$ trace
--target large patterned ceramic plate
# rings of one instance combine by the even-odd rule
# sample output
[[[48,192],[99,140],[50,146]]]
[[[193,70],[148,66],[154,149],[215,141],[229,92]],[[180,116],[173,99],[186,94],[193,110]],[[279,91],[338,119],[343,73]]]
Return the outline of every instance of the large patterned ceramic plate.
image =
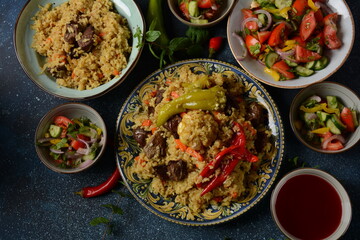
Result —
[[[213,60],[201,59],[196,59],[177,63],[155,72],[138,85],[125,102],[119,114],[117,122],[117,161],[119,169],[126,184],[130,191],[143,206],[155,214],[167,220],[181,224],[188,225],[211,225],[227,221],[236,217],[247,211],[258,203],[268,191],[274,181],[280,167],[284,149],[284,139],[282,122],[277,107],[267,92],[257,81],[250,78],[240,69],[226,63]],[[210,72],[215,72],[234,71],[238,76],[238,81],[243,81],[246,91],[247,97],[255,98],[266,107],[269,114],[269,125],[275,140],[275,150],[272,159],[264,160],[259,169],[260,177],[256,184],[258,188],[257,192],[248,200],[244,202],[234,202],[228,207],[210,206],[204,213],[193,216],[187,206],[183,206],[172,201],[164,199],[159,195],[154,194],[151,190],[150,186],[151,180],[144,181],[140,179],[135,175],[130,174],[129,168],[140,151],[138,145],[132,136],[132,131],[131,127],[134,123],[134,114],[137,108],[141,106],[143,97],[154,89],[154,85],[164,81],[166,77],[172,75],[176,69],[185,64],[190,64],[192,68],[197,71]]]

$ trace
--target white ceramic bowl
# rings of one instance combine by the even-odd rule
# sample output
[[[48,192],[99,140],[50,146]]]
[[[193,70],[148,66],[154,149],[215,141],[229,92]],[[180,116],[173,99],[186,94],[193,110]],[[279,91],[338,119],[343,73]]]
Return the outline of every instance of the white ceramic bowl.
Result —
[[[223,20],[231,11],[236,1],[237,0],[228,0],[224,1],[224,6],[222,6],[216,17],[207,23],[203,24],[198,24],[188,21],[182,17],[179,7],[178,2],[180,1],[176,0],[167,0],[170,10],[179,21],[189,26],[202,28],[206,28],[211,27],[217,24]]]
[[[120,75],[114,78],[110,81],[94,89],[81,91],[74,89],[59,86],[56,82],[54,78],[46,74],[41,74],[42,70],[41,68],[44,58],[35,52],[31,45],[33,39],[34,31],[30,27],[33,23],[32,19],[39,10],[39,5],[43,6],[48,3],[52,3],[56,6],[66,2],[66,0],[50,1],[52,0],[30,0],[26,4],[19,14],[15,27],[13,38],[17,57],[23,69],[30,79],[38,86],[45,91],[59,97],[72,100],[80,100],[94,98],[102,95],[121,84],[131,72],[140,57],[142,47],[137,47],[142,40],[132,36],[131,45],[132,43],[132,51],[128,59],[128,64],[126,68],[122,70]],[[132,35],[139,29],[144,35],[145,29],[145,24],[143,16],[135,1],[131,0],[112,0],[114,7],[118,13],[127,19]]]
[[[328,51],[326,53],[330,60],[329,65],[324,69],[319,71],[308,77],[300,77],[294,80],[280,81],[275,81],[271,76],[264,72],[264,66],[257,62],[257,60],[248,55],[244,60],[237,60],[240,66],[244,68],[251,76],[264,83],[274,87],[292,89],[305,87],[313,83],[324,81],[337,71],[345,62],[350,53],[353,46],[355,35],[355,26],[352,14],[347,4],[344,0],[330,0],[326,3],[329,6],[340,15],[338,23],[338,34],[343,44],[340,49]],[[252,1],[250,0],[241,0],[236,3],[228,19],[227,36],[230,48],[236,60],[238,56],[242,56],[242,48],[237,38],[233,36],[233,33],[240,31],[243,15],[240,9],[249,8]]]
[[[297,176],[310,175],[318,177],[324,180],[328,183],[334,188],[340,199],[341,205],[341,217],[340,222],[338,226],[334,232],[324,240],[336,240],[340,238],[347,230],[350,224],[352,216],[352,209],[350,200],[348,195],[346,191],[339,181],[327,172],[318,169],[310,168],[300,168],[289,173],[282,178],[277,184],[273,191],[271,196],[270,205],[272,216],[274,220],[282,232],[289,238],[295,240],[299,239],[288,232],[280,222],[278,216],[276,209],[276,203],[278,199],[279,193],[283,188],[292,179]],[[307,196],[305,201],[311,201],[312,196]],[[294,186],[293,184],[289,186]],[[299,226],[300,228],[303,226]]]
[[[95,164],[100,159],[103,154],[105,150],[107,137],[107,133],[106,126],[102,118],[96,110],[87,105],[80,103],[65,103],[54,108],[44,115],[40,121],[36,129],[35,136],[35,146],[38,156],[43,163],[50,169],[56,172],[63,173],[76,173],[84,170],[89,168]],[[43,138],[45,134],[48,130],[50,126],[53,122],[54,117],[59,116],[59,115],[64,116],[70,119],[83,117],[87,117],[91,122],[95,124],[102,129],[102,133],[105,141],[103,145],[98,153],[92,163],[87,165],[83,167],[71,168],[67,169],[59,167],[51,157],[49,154],[49,147],[42,147],[37,145],[37,140]]]
[[[358,120],[360,116],[360,99],[358,95],[354,91],[343,85],[335,82],[324,81],[326,82],[315,83],[301,90],[294,98],[291,104],[290,109],[290,123],[293,131],[296,137],[306,146],[315,151],[323,153],[331,153],[329,154],[340,153],[346,151],[353,147],[359,142],[360,138],[360,127],[357,127],[354,133],[347,137],[346,142],[343,149],[337,150],[325,150],[316,147],[310,144],[304,139],[299,131],[295,126],[295,122],[298,118],[298,114],[300,105],[308,98],[314,95],[317,95],[321,97],[332,96],[337,96],[340,101],[347,107],[351,109],[356,110],[358,117],[357,115]]]

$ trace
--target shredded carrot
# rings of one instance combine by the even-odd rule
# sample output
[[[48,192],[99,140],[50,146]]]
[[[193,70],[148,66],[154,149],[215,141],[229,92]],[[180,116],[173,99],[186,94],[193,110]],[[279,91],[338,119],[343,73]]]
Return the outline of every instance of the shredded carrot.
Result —
[[[157,90],[153,90],[155,91],[150,92],[150,96],[153,97],[155,97],[157,93]]]
[[[187,146],[180,141],[180,139],[175,139],[176,147],[177,148],[184,152],[186,151],[187,147]]]
[[[120,75],[120,72],[119,71],[115,69],[113,72],[114,75],[116,76]]]
[[[48,37],[45,42],[51,42],[52,40],[52,38]]]
[[[76,76],[74,72],[72,72],[71,77],[72,78],[74,78],[72,79],[76,78]]]
[[[193,157],[199,160],[199,161],[203,161],[203,156],[200,155],[202,154],[200,154],[195,150],[190,147],[187,147],[186,152],[187,153]]]
[[[238,192],[233,192],[231,195],[232,198],[237,198],[238,196]]]
[[[154,134],[158,128],[156,127],[155,127],[151,128],[152,135],[153,134]]]
[[[80,12],[84,13],[86,10],[86,8],[82,8],[81,7]]]
[[[169,98],[165,98],[165,101],[169,102],[171,99]]]
[[[98,73],[98,77],[101,79],[105,76],[101,73]]]
[[[105,32],[100,32],[99,35],[101,37],[105,36],[107,33]]]
[[[170,80],[166,80],[165,84],[166,83],[168,85],[172,83],[172,81]]]
[[[188,113],[185,112],[181,112],[183,113],[180,113],[181,118],[182,118]]]
[[[212,113],[214,117],[216,122],[219,123],[222,121],[220,120],[219,117],[220,112],[218,111],[212,111]]]
[[[134,159],[135,161],[139,161],[140,160],[140,156],[136,156]]]
[[[177,92],[173,91],[172,90],[171,95],[172,97],[176,99],[177,98],[180,96]]]
[[[143,100],[144,104],[149,105],[150,104],[149,100],[144,100],[144,102]]]
[[[152,122],[150,119],[147,119],[142,122],[142,126],[151,126]]]

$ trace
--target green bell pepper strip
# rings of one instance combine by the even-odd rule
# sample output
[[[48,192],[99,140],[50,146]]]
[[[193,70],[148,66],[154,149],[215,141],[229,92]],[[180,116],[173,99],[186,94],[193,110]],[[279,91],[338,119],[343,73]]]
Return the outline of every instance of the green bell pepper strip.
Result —
[[[176,114],[183,112],[187,109],[197,109],[213,111],[214,110],[219,110],[224,108],[226,103],[226,98],[225,91],[221,86],[216,86],[209,89],[205,89],[195,90],[191,92],[185,94],[165,104],[160,108],[156,123],[158,127],[165,123],[170,117]]]

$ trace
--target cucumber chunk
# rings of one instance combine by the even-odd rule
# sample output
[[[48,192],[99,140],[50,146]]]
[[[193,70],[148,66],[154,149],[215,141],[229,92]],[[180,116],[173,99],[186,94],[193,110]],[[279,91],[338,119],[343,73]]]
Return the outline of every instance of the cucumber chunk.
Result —
[[[341,133],[340,129],[337,128],[332,120],[333,119],[328,119],[326,123],[326,125],[329,129],[331,133],[336,134],[341,134]]]
[[[327,103],[329,108],[338,108],[338,105],[339,103],[336,96],[326,96]]]
[[[58,126],[54,125],[50,125],[49,131],[50,135],[50,136],[55,138],[59,137],[62,131],[62,128]]]
[[[287,65],[291,67],[295,67],[299,65],[295,62],[291,61],[287,59],[284,60]]]
[[[204,24],[208,23],[208,20],[206,19],[190,19],[190,22],[198,24]]]
[[[333,114],[332,113],[331,119],[335,126],[341,131],[345,130],[347,128],[345,124],[343,124],[337,115]]]
[[[92,152],[89,154],[82,157],[82,160],[86,161],[89,160],[94,160],[96,155],[95,151],[93,152]]]
[[[328,64],[329,63],[329,59],[327,57],[323,56],[323,57],[316,61],[315,65],[314,66],[314,70],[321,70],[325,68]]]
[[[355,110],[351,110],[354,124],[355,127],[358,127],[359,126],[359,122],[357,116],[357,112]]]
[[[188,6],[189,8],[189,12],[190,16],[194,17],[198,17],[199,15],[199,10],[197,1],[190,1]]]
[[[310,69],[314,69],[314,67],[316,63],[316,61],[310,61],[312,62],[308,62],[305,64],[305,68]]]
[[[309,69],[305,67],[299,66],[298,65],[295,69],[295,71],[298,75],[302,76],[307,77],[313,74],[314,72],[314,70]]]
[[[275,5],[278,9],[282,9],[286,7],[290,7],[292,4],[292,0],[275,0]]]
[[[265,60],[265,65],[269,68],[271,68],[277,60],[278,60],[279,56],[277,53],[273,52],[270,52],[266,55]]]
[[[318,117],[321,122],[325,122],[327,120],[331,117],[331,115],[325,112],[319,111],[316,112],[316,113]]]

